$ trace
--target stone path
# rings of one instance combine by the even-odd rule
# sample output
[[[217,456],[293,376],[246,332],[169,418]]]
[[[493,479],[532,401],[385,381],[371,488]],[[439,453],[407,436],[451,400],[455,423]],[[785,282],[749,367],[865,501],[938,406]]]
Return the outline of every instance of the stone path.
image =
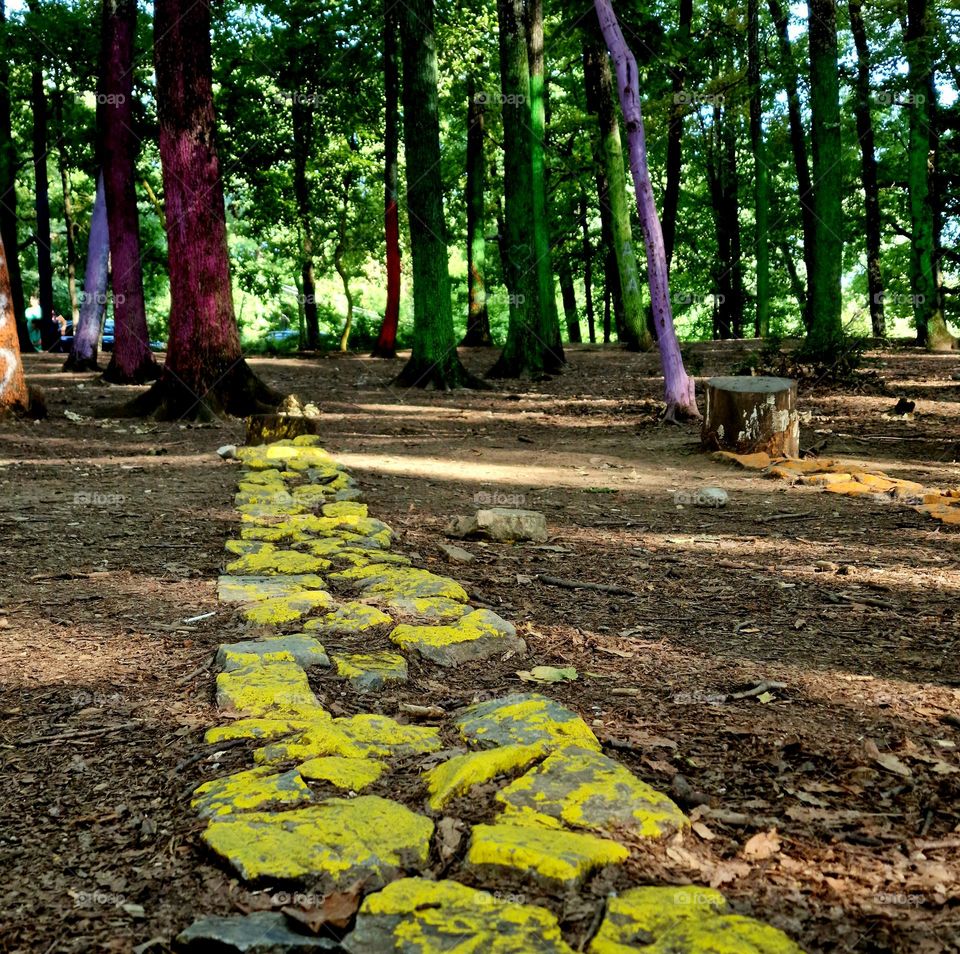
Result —
[[[640,840],[678,836],[690,823],[673,801],[603,754],[598,740],[581,716],[540,694],[518,693],[483,701],[436,720],[440,725],[406,724],[375,712],[337,718],[324,709],[309,685],[308,670],[328,666],[364,699],[391,682],[404,682],[410,656],[442,668],[526,648],[512,625],[489,610],[473,608],[459,582],[419,569],[391,550],[391,529],[369,515],[354,481],[311,437],[237,450],[242,465],[236,502],[242,520],[239,538],[227,541],[229,561],[218,586],[220,599],[244,616],[252,638],[219,647],[216,703],[230,720],[207,731],[207,743],[249,740],[249,768],[198,786],[191,805],[206,824],[202,838],[208,849],[244,882],[298,886],[319,895],[361,888],[364,897],[352,929],[344,935],[305,936],[279,911],[200,919],[177,938],[183,950],[394,952],[572,952],[553,911],[499,890],[505,885],[535,884],[538,895],[562,896],[605,867],[622,865]],[[703,887],[646,885],[607,898],[586,948],[591,954],[712,954],[799,954],[800,950],[782,931],[732,913],[722,893]],[[446,880],[424,878],[441,849],[444,822],[456,817],[456,805],[495,785],[496,815],[470,828],[462,858],[453,862]],[[390,783],[412,767],[415,789],[402,803]]]
[[[856,464],[816,458],[795,459],[787,458],[770,458],[765,452],[741,455],[721,450],[713,455],[713,459],[738,466],[746,470],[757,471],[769,477],[788,481],[792,485],[806,485],[822,487],[824,491],[847,497],[867,496],[887,502],[895,501],[946,524],[960,525],[960,487],[944,490],[929,488],[917,482],[892,477],[879,470],[868,470]]]

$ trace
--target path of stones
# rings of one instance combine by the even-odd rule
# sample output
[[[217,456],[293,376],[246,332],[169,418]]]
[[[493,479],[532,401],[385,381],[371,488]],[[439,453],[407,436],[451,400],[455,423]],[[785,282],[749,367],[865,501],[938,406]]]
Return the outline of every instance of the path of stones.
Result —
[[[207,731],[207,743],[249,744],[252,767],[198,786],[191,805],[207,823],[202,838],[209,849],[246,882],[289,885],[323,897],[360,888],[364,896],[351,931],[316,936],[299,933],[282,912],[203,918],[183,931],[177,943],[186,950],[401,952],[572,952],[553,911],[498,891],[498,885],[532,882],[540,893],[563,895],[605,866],[622,865],[639,839],[681,838],[689,822],[674,802],[601,753],[601,745],[581,717],[541,694],[515,694],[479,702],[434,725],[404,724],[378,713],[336,718],[322,708],[308,682],[307,668],[330,665],[360,693],[374,693],[390,680],[404,680],[411,653],[442,668],[525,648],[514,627],[491,611],[469,606],[467,593],[456,581],[414,567],[390,550],[391,529],[368,514],[352,477],[309,437],[237,450],[242,466],[236,503],[242,517],[240,537],[225,544],[231,556],[217,593],[247,619],[252,639],[219,647],[216,703],[232,720]],[[700,886],[645,885],[608,897],[585,949],[594,954],[735,954],[797,954],[800,949],[780,930],[732,912],[721,892]],[[478,787],[493,784],[498,813],[490,824],[473,824],[464,856],[446,881],[423,877],[440,848],[444,816]],[[419,812],[389,797],[393,773],[417,778]],[[458,871],[490,890],[479,890],[456,881]]]

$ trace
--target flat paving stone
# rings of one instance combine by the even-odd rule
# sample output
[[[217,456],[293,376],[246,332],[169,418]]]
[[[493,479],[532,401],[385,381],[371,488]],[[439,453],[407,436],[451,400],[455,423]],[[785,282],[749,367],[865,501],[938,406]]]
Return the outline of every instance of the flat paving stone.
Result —
[[[504,818],[530,820],[546,824],[560,822],[571,828],[605,832],[623,829],[646,839],[663,837],[689,825],[687,818],[670,798],[634,776],[626,767],[602,754],[585,748],[570,746],[555,751],[540,764],[510,784],[496,795],[496,801],[505,808]]]
[[[392,623],[392,618],[380,609],[361,602],[351,601],[340,605],[334,610],[321,617],[310,620],[304,625],[304,630],[321,632],[325,634],[339,634],[360,633],[376,627]]]
[[[387,768],[383,763],[370,759],[348,758],[333,756],[325,756],[308,760],[300,764],[299,771],[303,778],[313,781],[326,781],[339,789],[360,792],[378,780]]]
[[[332,595],[323,590],[304,590],[285,596],[279,596],[263,600],[245,607],[242,611],[243,617],[250,623],[260,626],[275,626],[298,621],[317,609],[325,609],[333,605],[334,601]]]
[[[316,574],[330,568],[331,564],[329,560],[291,549],[268,549],[264,548],[256,552],[244,554],[227,565],[226,570],[228,574],[243,575],[260,575],[264,576],[283,575]]]
[[[368,692],[381,690],[387,683],[405,683],[408,679],[408,670],[406,658],[399,654],[387,651],[379,651],[368,653],[335,654],[331,657],[338,676],[346,678],[352,687],[359,692]]]
[[[321,708],[310,686],[305,671],[292,658],[288,661],[254,662],[247,666],[227,672],[219,673],[216,680],[216,700],[219,708],[253,716],[260,716],[269,714],[298,713],[307,708]]]
[[[444,597],[460,603],[467,603],[468,596],[462,586],[454,580],[418,568],[380,564],[373,564],[363,567],[356,567],[330,574],[329,580],[351,585],[364,591],[365,595],[371,596],[375,594],[384,599],[398,597],[415,598]]]
[[[245,880],[252,881],[260,878],[287,879],[320,878],[333,887],[346,887],[361,879],[370,890],[390,881],[400,869],[425,867],[434,826],[430,819],[415,813],[399,803],[376,796],[358,796],[351,799],[330,799],[313,806],[288,811],[239,814],[211,820],[202,838],[213,852],[225,860]]]
[[[509,745],[456,756],[436,766],[425,774],[429,795],[428,803],[431,809],[439,811],[455,798],[467,795],[474,788],[502,775],[515,775],[525,770],[534,762],[546,754],[547,748],[541,743],[531,745]]]
[[[556,918],[548,909],[533,905],[501,902],[494,895],[451,881],[431,881],[420,878],[407,878],[392,882],[381,891],[366,897],[359,910],[354,931],[342,942],[348,954],[449,954],[453,952],[495,954],[574,954],[563,939]]]
[[[176,937],[176,949],[184,954],[233,954],[296,954],[325,950],[336,951],[341,950],[340,944],[332,939],[305,935],[293,931],[286,916],[279,912],[261,911],[243,915],[203,917],[197,920]]]
[[[469,613],[451,624],[433,626],[402,624],[396,627],[390,635],[391,641],[404,650],[415,652],[436,665],[454,667],[472,661],[485,659],[491,656],[508,652],[520,653],[527,649],[523,639],[517,636],[514,626],[489,610],[481,609]]]
[[[206,782],[194,791],[191,806],[201,818],[222,816],[237,812],[261,810],[272,804],[287,807],[309,803],[312,799],[312,792],[296,769],[277,774],[270,768],[258,767]]]
[[[227,603],[249,603],[271,598],[293,595],[305,590],[323,590],[326,584],[322,576],[312,574],[291,574],[279,576],[223,575],[218,578],[218,600]],[[269,546],[269,544],[254,544],[258,546]],[[232,541],[243,544],[248,541]]]
[[[507,696],[475,704],[462,711],[455,723],[464,741],[483,747],[513,744],[533,744],[543,741],[552,747],[574,744],[599,751],[600,744],[585,722],[575,713],[555,701],[538,693],[515,693]]]
[[[315,666],[329,667],[331,662],[322,644],[315,638],[305,633],[302,633],[220,645],[216,658],[217,666],[226,671],[241,668],[264,657],[274,657],[279,653],[286,653],[299,665],[304,668]]]

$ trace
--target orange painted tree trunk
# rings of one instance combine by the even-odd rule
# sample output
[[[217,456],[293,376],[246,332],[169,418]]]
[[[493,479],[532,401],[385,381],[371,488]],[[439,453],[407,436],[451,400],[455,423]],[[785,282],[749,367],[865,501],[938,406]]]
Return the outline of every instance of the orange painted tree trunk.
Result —
[[[21,361],[14,308],[6,256],[2,243],[0,243],[0,412],[15,411],[27,411],[29,404],[28,392]]]

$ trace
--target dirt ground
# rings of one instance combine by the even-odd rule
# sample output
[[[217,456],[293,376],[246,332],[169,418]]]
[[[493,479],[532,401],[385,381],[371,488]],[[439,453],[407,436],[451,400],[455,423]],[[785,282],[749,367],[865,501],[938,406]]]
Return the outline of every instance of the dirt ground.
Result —
[[[542,383],[501,382],[490,392],[411,393],[388,386],[399,365],[356,356],[251,361],[269,383],[319,403],[324,415],[324,445],[359,478],[373,514],[395,527],[398,550],[461,581],[475,599],[514,621],[529,645],[527,657],[472,664],[452,672],[411,666],[411,682],[372,703],[392,716],[404,700],[455,708],[480,696],[523,689],[516,672],[537,665],[575,666],[578,681],[542,689],[584,714],[606,747],[643,779],[673,794],[697,821],[682,843],[642,848],[631,863],[630,881],[716,884],[740,910],[784,928],[809,952],[960,951],[960,533],[898,503],[845,498],[725,469],[700,452],[697,428],[659,425],[657,357],[586,347],[571,349],[566,373]],[[214,585],[236,517],[231,504],[237,470],[213,454],[218,445],[243,439],[240,422],[199,426],[94,420],[88,415],[126,390],[101,386],[93,375],[62,375],[55,355],[27,358],[28,377],[47,393],[49,420],[0,425],[0,947],[2,952],[165,951],[178,931],[199,915],[269,906],[269,891],[248,892],[204,854],[189,803],[191,789],[240,755],[206,759],[202,733],[214,722],[212,652],[239,631],[231,613],[217,607]],[[897,351],[871,356],[886,389],[802,389],[802,446],[939,487],[960,486],[960,359]],[[543,547],[466,543],[476,561],[451,566],[438,546],[448,519],[494,503],[545,512],[553,537]],[[578,898],[548,899],[575,944],[589,937],[592,898],[615,886],[600,879]],[[729,372],[743,345],[691,348],[699,375]],[[316,686],[327,707],[351,712],[358,703],[333,677],[322,676]],[[698,487],[725,487],[731,502],[720,511],[684,504]],[[615,593],[547,585],[540,575],[621,588]],[[888,415],[901,394],[918,403],[913,421]],[[766,696],[728,697],[765,681],[784,683]],[[463,355],[477,373],[493,362],[489,352]]]

